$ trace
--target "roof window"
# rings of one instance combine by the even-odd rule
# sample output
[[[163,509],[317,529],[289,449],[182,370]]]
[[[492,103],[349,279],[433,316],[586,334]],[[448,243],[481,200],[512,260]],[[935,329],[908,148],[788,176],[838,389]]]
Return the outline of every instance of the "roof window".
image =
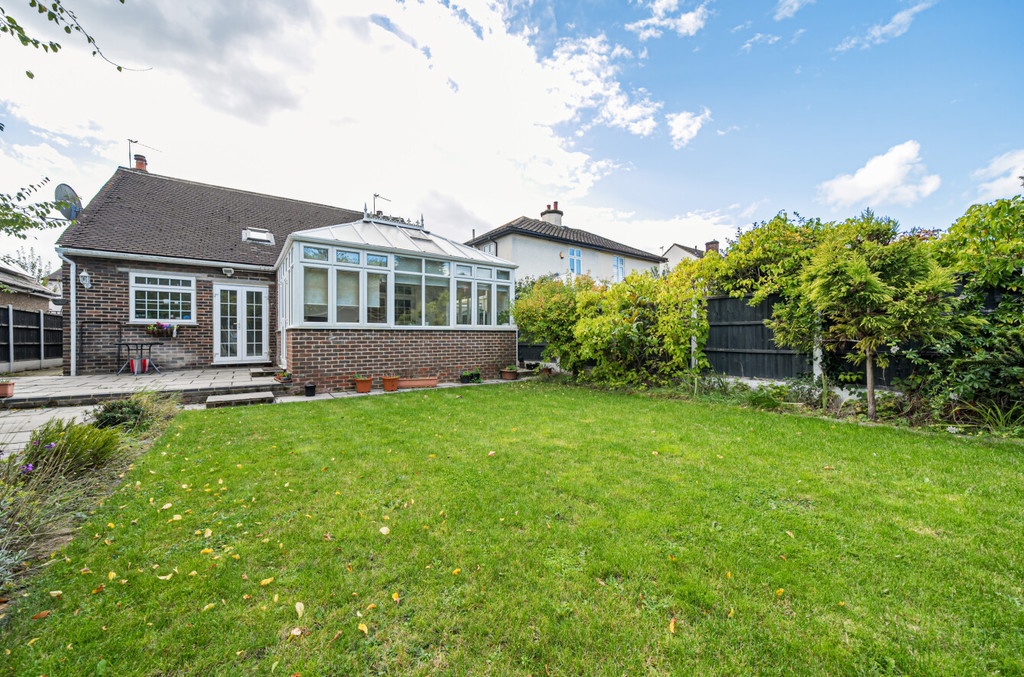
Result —
[[[275,242],[273,234],[267,229],[254,227],[249,227],[242,230],[242,240],[261,244],[268,244],[273,245]]]

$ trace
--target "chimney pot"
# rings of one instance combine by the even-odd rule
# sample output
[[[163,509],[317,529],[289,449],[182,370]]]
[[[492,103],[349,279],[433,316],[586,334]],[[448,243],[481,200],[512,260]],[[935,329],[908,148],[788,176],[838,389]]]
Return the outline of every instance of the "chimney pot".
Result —
[[[558,210],[558,201],[555,201],[554,200],[553,205],[554,210]]]
[[[147,171],[147,161],[144,155],[138,154],[134,154],[135,165],[135,169],[143,171]]]
[[[563,212],[558,209],[558,201],[553,202],[554,207],[553,209],[551,204],[548,204],[546,209],[541,214],[541,219],[545,222],[558,226],[562,226],[562,218]]]
[[[705,246],[708,253],[713,252],[719,252],[719,243],[716,239],[711,241],[707,242]]]

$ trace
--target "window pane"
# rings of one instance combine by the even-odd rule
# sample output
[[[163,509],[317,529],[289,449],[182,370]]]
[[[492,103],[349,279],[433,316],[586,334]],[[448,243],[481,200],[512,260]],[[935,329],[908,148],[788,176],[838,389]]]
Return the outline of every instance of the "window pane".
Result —
[[[220,357],[225,358],[238,357],[238,319],[237,314],[238,294],[236,290],[225,289],[220,292],[220,338]]]
[[[510,280],[510,272],[512,271],[506,270],[496,270],[496,278],[499,280]]]
[[[492,269],[488,268],[483,268],[477,267],[477,276],[484,278],[492,278]]]
[[[336,286],[337,322],[344,323],[357,323],[359,319],[359,271],[337,270],[336,275]]]
[[[510,287],[498,285],[496,289],[496,294],[495,299],[496,303],[497,325],[510,325]]]
[[[366,254],[366,265],[378,267],[388,267],[388,258],[386,255],[370,254]]]
[[[260,357],[263,353],[263,292],[256,290],[246,290],[246,357]]]
[[[429,274],[449,276],[450,272],[449,262],[427,260],[425,263],[425,272]]]
[[[468,281],[458,281],[456,284],[456,322],[460,325],[472,325],[472,283]]]
[[[328,322],[328,270],[324,268],[304,267],[304,322]]]
[[[477,325],[491,325],[491,284],[478,283],[476,296],[477,300]]]
[[[303,246],[303,257],[308,260],[323,261],[328,261],[328,249],[323,247]]]
[[[339,263],[357,265],[360,263],[360,256],[359,252],[338,250],[336,252],[336,262]]]
[[[422,305],[421,301],[422,285],[422,280],[421,276],[396,275],[395,282],[395,297],[394,302],[396,326],[417,326],[422,325]],[[397,260],[401,257],[396,257],[396,266]]]
[[[135,314],[134,319],[140,319],[170,321],[175,320],[191,320],[192,314],[192,291],[153,290],[137,289],[134,294],[135,300]]]
[[[456,265],[456,276],[461,276],[472,277],[472,266],[458,264],[460,265]]]
[[[374,324],[387,324],[387,274],[379,273],[367,273],[367,322]]]
[[[427,277],[425,290],[426,302],[425,308],[426,314],[426,326],[448,326],[449,322],[450,293],[449,282],[448,278],[435,278]]]
[[[423,259],[400,256],[395,256],[395,270],[409,272],[422,272]]]

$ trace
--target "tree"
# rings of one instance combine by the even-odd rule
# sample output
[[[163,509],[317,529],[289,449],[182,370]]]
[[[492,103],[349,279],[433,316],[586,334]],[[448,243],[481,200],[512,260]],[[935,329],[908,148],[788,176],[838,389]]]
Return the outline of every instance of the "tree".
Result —
[[[49,182],[49,178],[44,178],[36,183],[26,185],[12,193],[0,193],[0,233],[22,238],[26,238],[26,231],[38,228],[51,228],[61,224],[58,220],[49,217],[52,211],[61,208],[63,204],[51,201],[31,202],[30,198]],[[35,11],[68,35],[79,35],[91,46],[93,56],[98,56],[121,71],[124,67],[112,61],[104,55],[93,37],[83,28],[74,12],[63,4],[62,0],[51,0],[48,4],[37,0],[28,0],[29,11]],[[0,35],[16,39],[22,46],[40,49],[47,53],[57,53],[62,47],[60,43],[30,34],[19,21],[0,4]],[[33,71],[26,71],[25,75],[30,79],[35,77]],[[0,132],[4,131],[4,124],[0,121]]]
[[[29,248],[27,251],[24,247],[20,247],[14,255],[3,255],[2,260],[8,263],[16,265],[23,269],[38,282],[43,283],[45,279],[50,273],[52,268],[45,263],[42,257],[35,253],[34,248]]]
[[[575,372],[581,364],[580,345],[573,332],[581,315],[581,305],[594,299],[593,292],[600,288],[593,279],[584,274],[565,281],[547,277],[540,278],[521,296],[517,295],[513,308],[513,315],[518,326],[521,339],[547,344],[544,353],[545,358],[557,360],[562,369]]]
[[[806,298],[819,321],[813,328],[804,322],[793,324],[775,323],[776,342],[793,347],[805,347],[810,341],[819,340],[824,349],[836,351],[852,344],[853,351],[848,358],[855,364],[864,363],[869,418],[876,419],[874,367],[888,365],[887,347],[895,351],[899,345],[912,340],[935,341],[953,331],[944,320],[949,311],[953,279],[950,271],[938,265],[925,241],[915,234],[900,235],[895,220],[876,217],[869,209],[856,218],[850,219],[834,228],[813,251],[810,262],[800,277],[798,294]],[[816,338],[808,333],[812,331],[820,332]]]

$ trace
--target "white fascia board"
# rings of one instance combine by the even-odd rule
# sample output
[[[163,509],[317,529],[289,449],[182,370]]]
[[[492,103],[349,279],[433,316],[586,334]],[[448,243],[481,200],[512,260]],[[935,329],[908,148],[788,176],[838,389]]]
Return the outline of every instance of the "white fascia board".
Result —
[[[334,239],[318,238],[305,236],[293,237],[291,233],[287,238],[281,253],[274,265],[275,269],[279,267],[289,247],[295,242],[299,242],[334,247],[359,249],[364,251],[379,252],[464,263],[480,266],[491,266],[503,268],[519,268],[518,264],[488,255],[482,251],[479,253],[490,257],[490,261],[473,258],[467,258],[446,254],[437,254],[420,251],[373,245],[344,242]]]
[[[201,267],[230,268],[242,270],[265,272],[273,272],[277,266],[236,263],[237,262],[221,262],[178,257],[169,257],[85,249],[65,248],[57,247],[56,251],[61,254],[84,257],[116,259],[120,260],[197,266]]]

